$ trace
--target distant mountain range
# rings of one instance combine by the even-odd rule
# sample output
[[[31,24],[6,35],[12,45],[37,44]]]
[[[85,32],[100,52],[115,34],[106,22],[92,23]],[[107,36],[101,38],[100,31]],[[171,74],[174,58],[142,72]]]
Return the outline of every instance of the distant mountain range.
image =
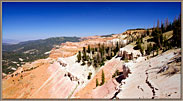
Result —
[[[7,45],[10,44],[17,44],[21,41],[18,40],[10,39],[4,39],[3,38],[2,43]]]
[[[5,51],[10,51],[8,52],[15,51],[22,52],[32,49],[43,50],[43,49],[48,51],[52,49],[50,48],[53,48],[53,45],[61,45],[59,44],[64,43],[68,41],[71,42],[75,42],[79,41],[80,38],[78,37],[53,37],[45,39],[33,40],[21,42],[18,43],[18,41],[15,40],[9,40],[5,40],[2,45],[2,50]],[[15,42],[15,41],[16,41],[16,45]],[[23,49],[20,49],[21,48]]]
[[[29,62],[33,61],[37,59],[45,58],[49,56],[49,54],[43,54],[46,52],[50,51],[55,45],[59,45],[68,41],[71,42],[76,42],[80,41],[80,37],[54,37],[50,38],[37,40],[33,40],[22,42],[20,42],[16,44],[14,43],[19,41],[11,40],[4,40],[4,43],[2,45],[2,57],[3,61],[2,65],[3,69],[3,73],[13,72],[12,70],[7,67],[12,67],[17,68],[17,65],[13,63],[15,62],[20,63],[18,64],[22,65],[22,62],[18,60],[20,59],[18,58],[22,58],[24,60],[23,62]],[[9,43],[10,42],[12,43]]]

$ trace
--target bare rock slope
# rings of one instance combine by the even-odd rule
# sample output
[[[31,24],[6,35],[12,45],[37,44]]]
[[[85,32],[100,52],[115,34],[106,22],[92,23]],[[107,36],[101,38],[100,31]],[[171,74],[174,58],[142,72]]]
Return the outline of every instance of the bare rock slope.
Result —
[[[175,49],[169,50],[157,56],[147,59],[146,55],[142,57],[139,50],[134,50],[133,48],[134,46],[130,44],[119,50],[125,50],[130,53],[133,52],[138,57],[134,59],[127,61],[121,60],[121,57],[114,56],[111,60],[106,61],[104,66],[103,66],[98,69],[96,69],[91,66],[81,66],[81,64],[76,62],[77,57],[76,56],[78,51],[87,46],[95,47],[99,43],[105,43],[118,40],[121,38],[125,39],[126,36],[120,36],[123,34],[118,34],[111,37],[104,37],[104,38],[97,36],[91,37],[87,37],[83,38],[81,42],[67,42],[63,44],[59,47],[51,50],[49,58],[45,59],[40,59],[35,61],[31,63],[27,63],[21,67],[20,67],[12,74],[7,75],[3,78],[2,83],[2,97],[6,99],[19,98],[76,98],[80,99],[85,98],[97,98],[120,99],[133,98],[137,99],[142,98],[156,99],[161,98],[180,98],[180,86],[181,80],[180,76],[181,60],[181,49]],[[105,83],[100,85],[102,81],[102,70],[105,75]],[[117,69],[120,73],[117,77],[113,77],[113,76]],[[92,73],[91,80],[87,78],[89,73]],[[123,35],[132,34],[132,32],[128,31]],[[96,86],[96,80],[97,78],[100,86]],[[141,30],[134,34],[138,34],[145,31]],[[128,69],[130,72],[126,72]]]

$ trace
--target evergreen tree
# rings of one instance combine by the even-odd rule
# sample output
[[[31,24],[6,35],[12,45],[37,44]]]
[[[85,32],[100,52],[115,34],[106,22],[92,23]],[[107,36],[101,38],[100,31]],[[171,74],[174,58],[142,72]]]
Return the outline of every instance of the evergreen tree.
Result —
[[[164,49],[165,52],[168,48],[168,41],[166,36],[164,36],[163,39],[163,47],[165,47],[165,51]]]
[[[159,49],[157,47],[157,55],[159,55]]]
[[[173,32],[173,38],[172,36],[173,44],[174,46],[181,47],[181,14],[178,19],[173,22],[174,23]]]
[[[167,27],[167,31],[173,30],[172,29],[172,24],[170,22],[169,25]]]
[[[86,53],[86,49],[87,48],[83,47],[83,59],[85,62],[87,58]]]
[[[102,72],[102,80],[101,84],[102,86],[105,82],[105,75],[103,69]]]
[[[150,54],[153,49],[153,47],[151,43],[147,46],[146,54],[149,55],[150,55]]]
[[[93,62],[93,67],[96,69],[98,66],[96,57],[94,57]]]
[[[163,34],[164,33],[160,32],[160,39],[159,37],[160,41],[160,48],[162,48],[163,40]]]
[[[157,25],[158,30],[159,28],[159,20],[158,18]]]
[[[156,27],[157,33],[155,34],[157,34],[156,38],[158,39],[156,39],[158,44],[160,48],[162,47],[161,44],[161,30],[159,28],[159,19],[157,22],[157,29]]]
[[[93,55],[95,51],[95,49],[93,48],[91,48],[92,54]]]
[[[148,34],[146,35],[150,35],[149,29],[148,28],[146,33]]]
[[[109,50],[109,47],[108,46],[105,50],[107,54]]]
[[[104,56],[105,50],[105,45],[103,43],[102,48],[102,53]]]
[[[152,48],[153,54],[153,58],[155,56],[154,53],[155,48],[153,43]]]
[[[163,34],[165,31],[164,25],[165,24],[161,23],[161,30]]]
[[[81,60],[81,52],[79,50],[77,57],[78,60],[76,61],[80,62]]]
[[[161,48],[161,43],[160,39],[161,35],[160,33],[161,33],[159,29],[160,28],[155,28],[152,32],[153,39],[156,44]]]
[[[119,50],[119,43],[117,41],[115,50],[114,53],[115,56],[116,54]]]
[[[98,48],[95,48],[96,53],[98,50]]]
[[[96,87],[99,85],[98,80],[97,78],[96,81]]]
[[[143,57],[144,53],[144,47],[140,46],[140,51]]]
[[[167,28],[169,24],[168,18],[166,18],[165,25],[165,33],[167,30]]]
[[[110,49],[109,47],[108,56],[107,54],[107,58],[109,61],[112,57],[111,47]]]
[[[137,49],[141,49],[141,41],[139,39],[137,42]]]
[[[90,45],[88,45],[88,49],[87,52],[90,53],[91,49],[90,50]]]
[[[153,50],[157,52],[158,48],[158,47],[155,43],[153,48],[155,48]]]
[[[100,64],[100,57],[98,52],[97,55],[97,64]]]

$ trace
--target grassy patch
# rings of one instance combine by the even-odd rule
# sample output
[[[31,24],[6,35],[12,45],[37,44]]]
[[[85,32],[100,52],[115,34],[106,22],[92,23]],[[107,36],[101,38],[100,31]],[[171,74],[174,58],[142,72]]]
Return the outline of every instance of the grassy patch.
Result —
[[[163,32],[163,37],[166,36],[169,40],[173,35],[173,31],[169,31],[164,33]]]

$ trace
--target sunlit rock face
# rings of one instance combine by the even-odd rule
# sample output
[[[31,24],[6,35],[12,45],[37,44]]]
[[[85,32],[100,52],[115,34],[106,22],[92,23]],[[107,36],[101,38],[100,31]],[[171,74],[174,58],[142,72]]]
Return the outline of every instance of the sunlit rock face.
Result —
[[[85,98],[106,98],[110,99],[127,98],[148,98],[152,99],[161,98],[180,98],[180,73],[177,72],[180,71],[180,49],[169,50],[158,56],[148,59],[144,56],[142,56],[139,50],[133,50],[134,46],[130,44],[120,49],[116,56],[109,60],[105,62],[105,65],[96,70],[93,66],[88,67],[87,65],[81,66],[81,63],[76,62],[77,58],[77,53],[89,45],[92,47],[96,47],[100,43],[110,45],[120,41],[126,43],[122,39],[126,38],[127,41],[128,37],[128,34],[132,34],[139,35],[138,31],[136,32],[129,31],[122,34],[117,34],[110,37],[101,37],[97,36],[91,37],[85,37],[79,42],[68,42],[64,43],[57,47],[53,49],[49,52],[49,57],[45,59],[40,59],[24,65],[18,68],[13,74],[9,75],[3,74],[2,93],[3,98],[76,98],[80,99]],[[102,71],[104,72],[105,78],[105,82],[102,86]],[[113,76],[117,69],[119,74],[113,77]],[[96,79],[98,79],[99,86],[96,86]],[[123,57],[127,58],[129,61],[124,61]],[[91,76],[88,80],[88,76],[91,72]]]

